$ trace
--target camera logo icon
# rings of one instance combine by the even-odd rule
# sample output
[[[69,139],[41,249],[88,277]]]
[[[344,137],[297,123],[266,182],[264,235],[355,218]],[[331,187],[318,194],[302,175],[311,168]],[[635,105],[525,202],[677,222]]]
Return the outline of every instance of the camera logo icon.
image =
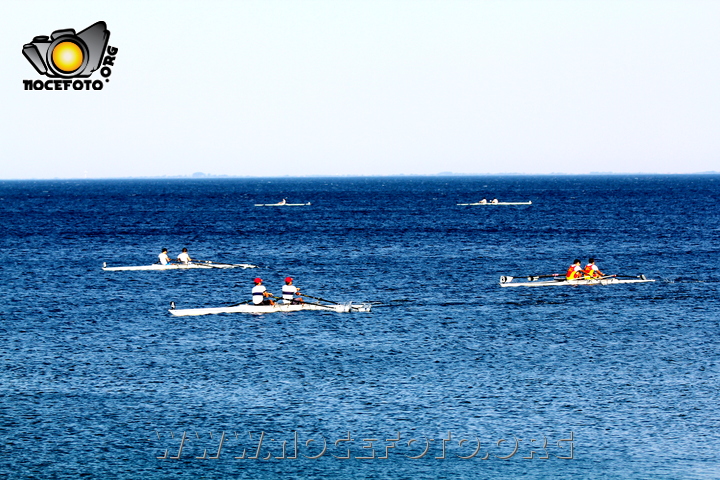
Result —
[[[52,32],[51,36],[36,36],[30,43],[23,45],[23,54],[40,74],[55,78],[89,77],[96,70],[100,67],[104,52],[109,40],[110,33],[105,22],[99,21],[77,34],[74,29],[63,29]]]

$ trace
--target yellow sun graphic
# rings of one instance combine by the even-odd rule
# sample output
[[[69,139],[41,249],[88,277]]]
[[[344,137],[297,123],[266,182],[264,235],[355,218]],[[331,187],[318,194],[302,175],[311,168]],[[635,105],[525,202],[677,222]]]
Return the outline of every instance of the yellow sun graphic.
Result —
[[[79,46],[72,42],[67,41],[59,43],[53,50],[52,55],[52,60],[55,66],[64,72],[70,73],[80,68],[83,62],[83,53]]]

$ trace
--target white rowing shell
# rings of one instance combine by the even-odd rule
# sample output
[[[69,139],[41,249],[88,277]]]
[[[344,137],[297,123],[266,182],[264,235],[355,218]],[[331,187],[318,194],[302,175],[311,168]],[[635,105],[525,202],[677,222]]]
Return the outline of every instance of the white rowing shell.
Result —
[[[207,263],[192,263],[188,264],[171,264],[163,265],[157,264],[141,266],[131,266],[109,267],[104,265],[102,269],[105,271],[145,271],[168,270],[202,269],[208,269],[251,268],[257,268],[257,265],[245,264],[229,264]]]
[[[345,312],[368,312],[372,309],[370,304],[353,304],[349,303],[343,304],[329,305],[309,303],[295,304],[287,304],[277,303],[274,305],[265,305],[245,304],[227,307],[204,308],[184,309],[170,309],[169,311],[172,315],[179,316],[195,316],[225,313],[242,313],[261,314],[279,312],[292,312],[304,310],[316,310],[342,313]]]
[[[614,277],[610,278],[590,279],[568,280],[563,279],[545,281],[523,282],[512,282],[512,277],[501,277],[500,282],[500,287],[531,287],[554,286],[566,286],[589,285],[611,285],[616,284],[639,283],[655,282],[655,279],[636,278],[638,279],[619,279]]]

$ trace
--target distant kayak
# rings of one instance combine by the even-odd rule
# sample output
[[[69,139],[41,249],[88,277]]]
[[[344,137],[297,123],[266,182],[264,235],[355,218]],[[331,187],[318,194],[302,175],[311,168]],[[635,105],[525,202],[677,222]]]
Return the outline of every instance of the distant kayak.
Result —
[[[265,207],[282,206],[308,206],[312,204],[310,202],[304,203],[288,203],[284,201],[282,201],[277,203],[271,204],[255,204],[255,206]]]
[[[525,202],[498,202],[494,203],[490,202],[463,203],[457,204],[459,206],[466,206],[487,205],[491,205],[495,206],[500,205],[531,205],[533,201],[529,201]]]

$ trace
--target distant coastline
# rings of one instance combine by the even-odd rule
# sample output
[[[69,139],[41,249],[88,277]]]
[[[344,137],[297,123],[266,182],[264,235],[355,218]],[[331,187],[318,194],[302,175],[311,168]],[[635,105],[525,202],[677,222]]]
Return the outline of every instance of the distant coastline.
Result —
[[[444,177],[485,177],[522,176],[563,176],[568,177],[575,176],[579,177],[588,176],[685,176],[720,175],[720,171],[703,171],[705,172],[682,173],[656,173],[640,172],[628,173],[606,172],[572,173],[553,172],[549,173],[517,173],[513,172],[493,173],[466,173],[444,172],[433,174],[404,174],[382,175],[309,175],[259,176],[246,176],[219,174],[208,174],[201,172],[196,172],[190,175],[109,177],[84,178],[80,177],[55,178],[12,178],[0,179],[0,181],[38,181],[61,180],[129,180],[176,179],[180,180],[197,179],[281,179],[304,178],[421,178]]]

